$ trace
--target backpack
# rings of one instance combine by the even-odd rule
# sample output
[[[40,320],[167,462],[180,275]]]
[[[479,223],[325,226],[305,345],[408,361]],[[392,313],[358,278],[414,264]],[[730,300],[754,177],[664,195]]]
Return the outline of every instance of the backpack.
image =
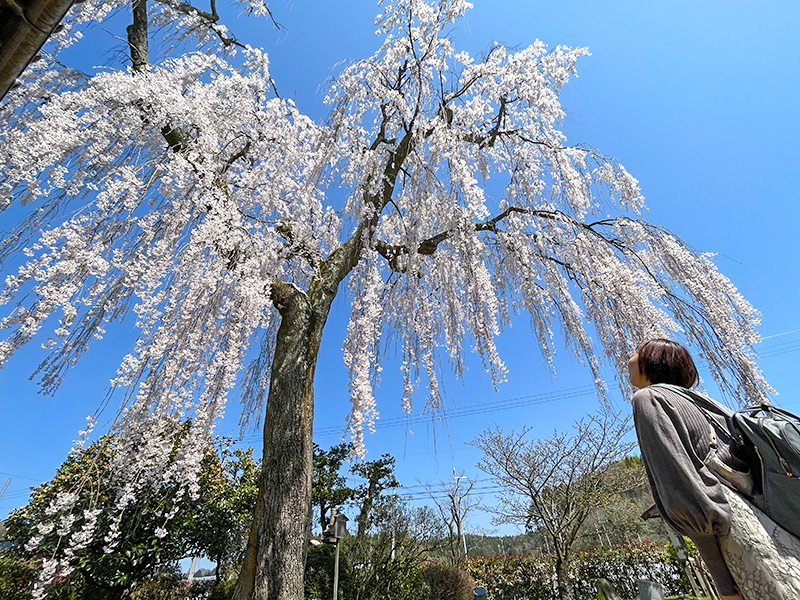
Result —
[[[708,413],[724,416],[730,434],[737,444],[732,452],[749,467],[754,486],[745,494],[751,502],[785,530],[800,538],[800,417],[772,405],[766,401],[748,406],[738,411],[734,412],[709,398],[692,390],[668,384],[654,384],[672,390],[691,400],[709,420],[712,432],[712,449],[715,443],[714,422]]]
[[[745,451],[752,449],[754,455],[747,461],[758,487],[751,500],[760,509],[787,531],[800,539],[800,417],[765,402],[760,404],[747,406],[733,414],[733,425],[740,434]]]

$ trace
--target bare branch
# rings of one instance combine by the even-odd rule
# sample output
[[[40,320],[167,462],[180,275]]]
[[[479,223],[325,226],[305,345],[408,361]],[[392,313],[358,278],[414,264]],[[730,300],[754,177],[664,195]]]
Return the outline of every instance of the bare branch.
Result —
[[[556,556],[556,571],[560,588],[567,585],[567,570],[572,548],[579,530],[591,511],[604,505],[615,494],[625,489],[617,477],[608,476],[608,469],[626,456],[633,446],[633,442],[626,442],[624,438],[631,429],[630,418],[623,419],[605,406],[598,415],[575,423],[571,434],[555,432],[551,438],[525,441],[526,432],[505,434],[497,428],[485,431],[470,443],[484,453],[478,468],[495,477],[504,489],[500,494],[501,506],[495,512],[502,521],[520,523],[529,528],[536,526],[543,528],[549,538]]]
[[[211,8],[212,12],[209,13],[187,3],[181,2],[174,0],[154,0],[157,2],[166,5],[179,12],[191,16],[198,16],[211,23],[215,23],[219,20],[219,16],[216,11],[215,1],[211,3]]]

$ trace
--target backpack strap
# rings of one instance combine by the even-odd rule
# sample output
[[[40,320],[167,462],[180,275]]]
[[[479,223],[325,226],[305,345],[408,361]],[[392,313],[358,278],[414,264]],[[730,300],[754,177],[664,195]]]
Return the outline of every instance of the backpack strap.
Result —
[[[709,433],[710,437],[709,450],[703,462],[711,471],[731,485],[736,490],[749,497],[753,495],[754,485],[752,475],[748,472],[743,472],[733,469],[722,461],[717,454],[719,443],[715,428],[720,426],[711,416],[710,412],[723,416],[729,425],[729,434],[731,427],[733,412],[710,398],[692,390],[669,384],[653,384],[652,386],[668,389],[686,398],[695,405],[708,422]]]
[[[725,464],[718,456],[717,452],[718,448],[718,442],[714,426],[710,423],[711,418],[705,413],[704,414],[709,421],[709,430],[711,438],[709,452],[703,460],[703,463],[713,472],[718,476],[723,478],[738,491],[749,497],[753,496],[754,488],[754,483],[751,473],[738,471]]]

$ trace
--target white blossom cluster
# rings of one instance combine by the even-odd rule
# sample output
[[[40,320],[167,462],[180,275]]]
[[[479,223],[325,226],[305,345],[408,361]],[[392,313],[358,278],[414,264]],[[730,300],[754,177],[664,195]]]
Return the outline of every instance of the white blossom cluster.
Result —
[[[380,358],[387,345],[399,348],[404,383],[402,404],[410,411],[413,398],[424,387],[427,411],[440,406],[440,356],[461,376],[468,353],[476,352],[496,385],[507,373],[494,340],[517,313],[528,313],[538,349],[551,364],[558,338],[593,370],[600,392],[606,389],[599,370],[608,361],[621,371],[634,344],[651,335],[680,332],[702,352],[720,382],[742,398],[759,399],[770,390],[753,361],[758,315],[710,260],[668,233],[638,219],[643,202],[638,183],[621,165],[590,148],[566,145],[559,93],[587,49],[547,48],[541,41],[518,51],[495,44],[479,57],[456,51],[446,34],[471,5],[463,0],[387,0],[376,23],[383,44],[371,58],[351,63],[335,80],[326,100],[332,108],[329,122],[317,125],[288,101],[274,96],[265,53],[249,46],[235,58],[224,52],[180,52],[143,71],[111,70],[86,78],[41,70],[43,85],[61,84],[61,93],[44,93],[35,81],[14,92],[2,114],[10,124],[0,135],[0,203],[31,203],[31,215],[0,246],[3,257],[23,248],[29,260],[7,279],[0,298],[8,309],[1,318],[0,365],[36,335],[51,352],[39,369],[43,390],[52,393],[92,340],[132,312],[140,334],[112,382],[126,391],[115,468],[132,473],[116,504],[121,515],[141,488],[155,481],[174,484],[192,495],[202,451],[240,374],[246,417],[259,416],[269,382],[279,316],[271,301],[271,284],[280,280],[305,291],[320,277],[326,260],[349,240],[360,249],[348,283],[353,309],[342,353],[351,378],[351,435],[363,451],[363,428],[374,426]],[[152,18],[176,41],[188,30],[204,46],[202,16],[168,13],[170,2],[154,4]],[[192,419],[178,459],[170,461],[164,422]],[[71,548],[78,553],[93,521],[91,516],[51,524],[72,532]],[[344,204],[328,200],[325,190],[340,187],[347,194]],[[118,529],[103,533],[109,553],[116,547]],[[265,4],[243,2],[248,12],[265,14]]]
[[[123,436],[106,436],[98,443],[99,449],[81,457],[77,447],[71,455],[76,460],[59,480],[53,498],[44,510],[43,520],[35,524],[35,533],[24,547],[27,552],[46,555],[47,567],[40,570],[33,591],[33,598],[45,598],[49,585],[55,576],[66,578],[75,570],[81,554],[90,544],[100,544],[104,553],[109,555],[119,551],[124,519],[160,523],[154,529],[155,537],[165,537],[167,523],[177,514],[182,499],[188,495],[197,496],[198,486],[196,481],[186,481],[186,473],[192,469],[197,470],[207,448],[195,449],[190,430],[173,419],[166,419],[147,427],[148,438],[132,440]],[[52,482],[38,488],[36,494],[47,494]],[[142,447],[134,450],[129,446],[138,442]],[[132,458],[140,462],[131,467],[130,462]],[[116,490],[116,497],[108,494]],[[70,491],[62,491],[68,485]]]
[[[481,58],[455,51],[443,32],[469,7],[466,2],[389,2],[376,22],[385,38],[381,49],[370,59],[352,63],[335,82],[327,100],[333,107],[337,154],[336,173],[352,191],[345,209],[356,222],[367,217],[373,206],[363,200],[386,183],[385,168],[405,134],[411,131],[411,140],[391,203],[384,208],[373,235],[399,252],[396,265],[368,253],[352,278],[353,313],[343,351],[351,376],[351,435],[360,444],[360,428],[376,419],[374,387],[379,371],[380,344],[396,342],[401,349],[405,407],[424,381],[430,409],[440,405],[437,354],[444,353],[457,375],[463,371],[465,354],[477,351],[494,382],[502,381],[506,370],[493,340],[517,312],[528,313],[542,354],[551,362],[557,336],[592,368],[601,393],[605,389],[600,370],[606,359],[621,373],[634,344],[650,336],[682,333],[701,350],[721,384],[742,398],[759,399],[770,390],[753,361],[758,315],[709,261],[673,236],[635,218],[644,206],[637,181],[620,165],[590,148],[568,146],[560,127],[564,114],[558,91],[575,73],[576,59],[589,53],[584,49],[548,48],[540,42],[516,52],[495,44]],[[427,252],[424,244],[440,236],[433,252]],[[352,148],[370,148],[357,155]]]
[[[120,519],[140,491],[160,482],[179,487],[184,495],[196,493],[199,462],[254,338],[271,344],[275,317],[268,288],[275,276],[306,286],[317,257],[337,244],[339,217],[324,205],[325,195],[313,184],[320,167],[320,128],[298,112],[291,101],[273,97],[266,54],[248,49],[235,66],[214,54],[188,53],[136,74],[123,70],[101,72],[77,88],[51,95],[27,115],[12,101],[6,109],[13,117],[0,142],[0,198],[30,204],[32,214],[1,245],[5,257],[22,247],[29,261],[6,278],[1,298],[7,309],[0,322],[6,335],[0,345],[0,363],[4,364],[17,348],[39,335],[50,352],[38,370],[44,392],[52,393],[93,339],[103,337],[108,326],[130,314],[141,334],[111,383],[125,390],[125,408],[114,427],[119,431],[114,469],[129,475],[115,506]],[[53,507],[53,526],[68,538],[57,572],[67,574],[70,557],[79,551],[95,521],[71,516],[63,500]],[[191,418],[191,426],[177,458],[170,459],[172,444],[162,424]],[[167,148],[163,129],[184,131],[187,149],[178,153]],[[268,368],[253,382],[254,411],[258,411],[269,376]],[[113,525],[104,535],[107,552],[114,552],[120,530]],[[298,246],[289,247],[277,230],[288,225]],[[299,246],[309,248],[309,257],[296,253]],[[43,570],[44,583],[53,573]]]

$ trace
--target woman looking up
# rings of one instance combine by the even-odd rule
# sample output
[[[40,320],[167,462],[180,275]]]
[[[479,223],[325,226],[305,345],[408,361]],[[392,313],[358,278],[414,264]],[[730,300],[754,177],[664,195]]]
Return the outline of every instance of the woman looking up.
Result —
[[[735,456],[735,445],[724,418],[701,409],[692,401],[690,388],[698,382],[697,370],[689,352],[678,343],[664,339],[651,339],[638,346],[628,364],[630,382],[637,390],[632,399],[634,422],[643,461],[656,505],[665,522],[680,534],[691,538],[708,568],[723,600],[800,600],[800,541],[777,525],[766,515],[747,501],[742,492],[751,492],[752,481],[747,473],[747,466]],[[712,449],[712,435],[716,442]]]

